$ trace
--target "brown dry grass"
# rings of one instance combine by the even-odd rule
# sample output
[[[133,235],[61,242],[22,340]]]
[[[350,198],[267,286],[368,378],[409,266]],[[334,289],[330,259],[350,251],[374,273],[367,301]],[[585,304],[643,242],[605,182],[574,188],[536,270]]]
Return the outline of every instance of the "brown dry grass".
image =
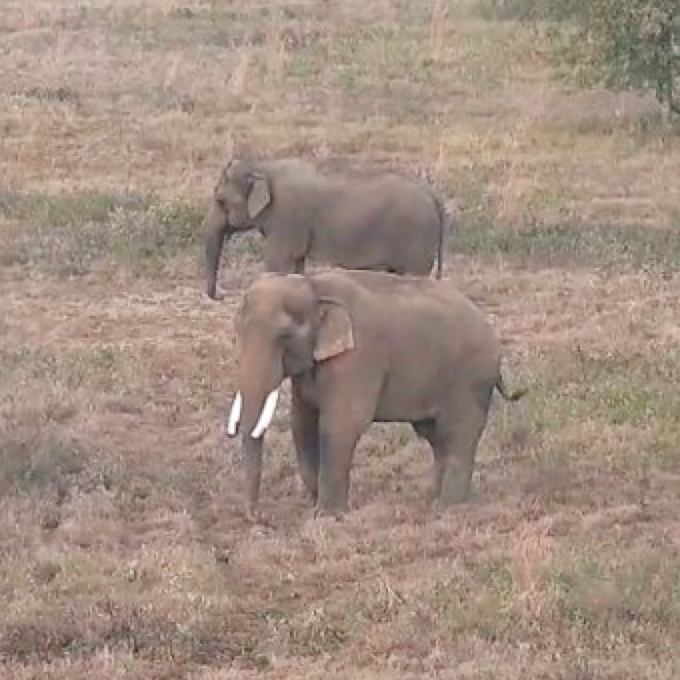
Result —
[[[541,43],[514,23],[483,20],[473,1],[350,0],[342,3],[160,0],[1,1],[0,10],[1,131],[0,264],[0,675],[14,679],[81,679],[384,678],[677,678],[680,671],[680,525],[677,519],[680,461],[678,217],[679,141],[658,126],[648,100],[565,89],[552,82]],[[231,150],[373,161],[426,173],[459,208],[461,220],[447,270],[485,306],[505,340],[512,382],[530,384],[530,397],[514,407],[496,406],[478,458],[476,502],[436,519],[423,501],[429,460],[426,450],[405,428],[376,425],[361,443],[354,474],[353,511],[343,523],[313,522],[295,474],[284,398],[269,439],[263,508],[270,522],[252,526],[243,519],[236,448],[220,432],[233,382],[232,315],[240,290],[258,269],[258,241],[245,238],[230,251],[232,296],[219,305],[200,298],[198,224],[218,168]]]

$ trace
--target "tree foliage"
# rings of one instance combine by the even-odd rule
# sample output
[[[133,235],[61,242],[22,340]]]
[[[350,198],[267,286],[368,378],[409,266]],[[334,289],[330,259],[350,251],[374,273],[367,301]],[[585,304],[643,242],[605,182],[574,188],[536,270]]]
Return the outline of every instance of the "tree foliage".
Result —
[[[531,20],[553,20],[552,29],[549,33],[556,47],[556,54],[562,62],[570,67],[570,74],[584,84],[598,84],[611,88],[638,90],[651,90],[668,115],[680,114],[680,0],[530,0],[526,15]],[[559,26],[553,21],[560,20]]]

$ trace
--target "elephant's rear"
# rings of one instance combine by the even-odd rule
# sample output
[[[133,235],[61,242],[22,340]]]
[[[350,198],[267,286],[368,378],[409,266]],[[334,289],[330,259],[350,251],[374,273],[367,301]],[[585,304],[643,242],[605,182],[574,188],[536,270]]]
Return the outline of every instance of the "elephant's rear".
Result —
[[[388,369],[382,390],[378,419],[385,421],[402,417],[400,409],[407,401],[416,421],[435,417],[454,394],[470,389],[473,393],[490,395],[500,376],[500,346],[493,330],[480,311],[452,286],[450,281],[438,281],[427,278],[389,275],[376,272],[351,272],[347,274],[356,285],[356,291],[351,297],[354,309],[359,310],[365,323],[357,323],[357,345],[381,346]],[[370,336],[362,337],[364,327],[370,330]]]
[[[488,317],[478,306],[475,302],[466,296],[450,281],[432,282],[433,286],[441,290],[449,302],[454,317],[467,320],[469,352],[468,356],[470,362],[474,358],[479,362],[481,370],[480,375],[487,376],[490,392],[497,390],[504,400],[513,402],[518,401],[528,393],[528,388],[509,389],[506,384],[503,372],[503,352],[501,340]]]
[[[437,263],[436,275],[440,280],[442,272],[443,243],[445,226],[447,219],[443,204],[431,188],[424,182],[394,174],[386,176],[385,181],[389,190],[385,192],[384,220],[389,237],[395,245],[394,252],[395,261],[401,259],[402,272],[423,276],[429,275]]]

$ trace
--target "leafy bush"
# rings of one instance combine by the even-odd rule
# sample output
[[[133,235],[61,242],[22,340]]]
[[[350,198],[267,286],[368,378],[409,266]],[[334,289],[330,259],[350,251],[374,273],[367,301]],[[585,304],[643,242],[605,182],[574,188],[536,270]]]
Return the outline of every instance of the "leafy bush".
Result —
[[[678,89],[680,78],[680,6],[676,0],[632,0],[622,3],[618,0],[567,0],[557,3],[552,0],[512,0],[499,4],[515,6],[517,12],[531,21],[570,19],[568,27],[553,25],[547,33],[553,44],[558,61],[567,68],[567,75],[582,85],[602,85],[606,87],[642,91],[652,90],[668,118],[680,112]]]

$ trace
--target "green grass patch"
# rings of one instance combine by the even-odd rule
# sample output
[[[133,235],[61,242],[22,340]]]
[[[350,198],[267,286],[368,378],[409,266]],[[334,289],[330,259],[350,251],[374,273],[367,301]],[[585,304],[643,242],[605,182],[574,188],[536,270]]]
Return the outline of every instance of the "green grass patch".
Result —
[[[441,119],[457,121],[461,112],[446,103],[463,92],[493,91],[503,86],[512,74],[521,74],[531,45],[502,26],[491,27],[471,24],[465,33],[458,33],[452,23],[444,25],[440,34],[433,36],[429,18],[423,23],[355,23],[317,32],[296,40],[296,49],[290,49],[285,71],[285,83],[293,87],[323,85],[346,95],[362,94],[362,110],[370,106],[386,114],[391,111],[396,120],[403,121],[402,108],[408,110],[418,106],[426,112],[436,109]],[[376,100],[376,88],[383,88],[382,96]]]
[[[82,422],[105,412],[115,414],[133,427],[146,408],[145,379],[140,367],[127,353],[114,347],[64,349],[60,351],[23,347],[0,350],[0,495],[48,493],[67,495],[105,488],[119,508],[130,515],[145,510],[149,503],[157,502],[158,494],[177,493],[193,494],[206,482],[197,477],[194,468],[168,466],[155,457],[136,463],[130,468],[119,452],[109,450],[82,433]]]
[[[680,353],[671,351],[645,355],[628,356],[615,352],[596,354],[573,351],[553,353],[523,366],[521,381],[531,389],[526,398],[525,417],[530,424],[528,458],[532,461],[526,470],[516,472],[528,478],[520,483],[543,497],[562,502],[574,495],[586,498],[588,485],[599,484],[601,501],[623,502],[645,492],[639,488],[639,479],[680,472],[680,454],[677,443],[680,432],[680,398],[676,388],[680,375]],[[631,483],[614,490],[595,481],[602,476],[618,475]]]
[[[136,369],[127,354],[115,348],[75,349],[54,352],[26,347],[0,350],[0,438],[5,456],[5,463],[12,458],[30,457],[35,449],[36,455],[52,457],[51,450],[58,457],[71,445],[63,443],[61,435],[65,433],[66,439],[70,439],[68,426],[81,415],[94,412],[107,399],[126,400],[134,396],[135,384],[132,378]],[[56,441],[49,432],[57,426]]]
[[[680,378],[680,352],[657,352],[648,356],[628,356],[614,351],[597,355],[579,351],[571,351],[547,357],[531,369],[536,378],[530,378],[532,385],[531,399],[540,405],[548,423],[552,420],[556,426],[575,421],[581,422],[594,421],[609,425],[628,424],[638,426],[650,426],[657,421],[665,421],[680,426],[680,396],[676,387]]]
[[[622,546],[613,554],[606,547],[595,553],[583,546],[563,550],[549,577],[557,602],[558,612],[565,625],[573,629],[591,645],[604,644],[607,639],[624,638],[633,644],[643,644],[658,648],[664,644],[658,637],[660,630],[677,630],[680,626],[680,578],[677,559],[671,543],[659,536],[647,540],[643,539],[635,546]]]
[[[38,606],[12,612],[0,625],[0,654],[6,659],[24,664],[57,659],[81,660],[105,654],[133,656],[136,660],[159,664],[172,662],[173,672],[167,677],[177,677],[178,668],[188,670],[198,665],[239,663],[242,667],[259,668],[267,659],[260,651],[262,635],[254,635],[249,619],[245,614],[238,623],[234,619],[234,613],[226,602],[215,601],[208,592],[202,593],[182,608],[168,592],[156,587],[146,595],[122,594],[117,590],[122,587],[111,577],[101,585],[116,593],[115,597],[98,588],[94,589],[83,575],[79,594],[52,594],[49,604],[41,601]]]
[[[20,88],[13,91],[10,96],[13,98],[20,98],[33,99],[43,103],[54,102],[65,103],[79,101],[79,95],[76,91],[69,87],[60,86],[55,88],[45,87],[34,87]]]
[[[478,258],[495,258],[502,257],[523,263],[553,266],[583,266],[644,269],[667,271],[677,271],[680,266],[680,226],[672,228],[606,225],[597,226],[578,224],[534,225],[519,229],[492,224],[485,220],[473,220],[466,221],[464,217],[454,228],[453,233],[447,240],[452,251]]]
[[[85,469],[87,457],[80,443],[70,437],[60,428],[19,427],[4,433],[3,440],[0,446],[1,457],[0,470],[0,494],[4,496],[14,493],[40,493],[48,489],[55,489],[62,493],[76,486]]]
[[[201,232],[202,213],[194,206],[181,203],[165,201],[153,195],[123,194],[87,191],[59,194],[23,193],[6,193],[0,197],[0,217],[22,224],[20,233],[0,246],[0,263],[6,266],[28,266],[37,267],[59,275],[81,275],[87,273],[96,264],[107,261],[145,271],[151,269],[164,259],[190,249],[196,245]]]
[[[44,226],[64,227],[91,222],[101,224],[108,222],[113,212],[120,210],[131,212],[148,210],[153,205],[153,197],[132,193],[121,193],[94,191],[87,191],[53,194],[34,192],[14,192],[6,190],[0,193],[0,216],[6,219]]]
[[[520,21],[529,19],[559,21],[564,21],[573,17],[574,11],[568,2],[561,3],[557,2],[550,4],[534,0],[478,0],[470,5],[467,15],[491,21]]]
[[[250,54],[257,79],[266,84],[266,92],[299,90],[308,95],[309,88],[324,87],[318,97],[326,97],[329,86],[345,94],[362,93],[363,108],[380,106],[387,113],[416,99],[424,110],[436,108],[440,117],[456,122],[461,112],[444,104],[451,93],[462,88],[474,92],[499,89],[511,75],[524,76],[533,45],[532,39],[504,25],[472,20],[461,33],[454,18],[457,12],[455,4],[441,8],[441,17],[433,8],[409,7],[401,4],[392,11],[368,11],[368,17],[361,11],[348,13],[330,6],[291,4],[278,6],[177,8],[167,12],[140,13],[136,8],[110,11],[106,24],[107,33],[117,35],[112,49],[121,50],[123,43],[153,51],[200,47],[202,54],[228,67],[236,65],[243,50]],[[382,83],[399,88],[409,87],[408,97],[384,97],[384,101],[374,101],[376,84]]]
[[[86,191],[60,194],[24,193],[6,192],[0,195],[0,217],[19,225],[12,229],[13,235],[0,239],[0,265],[33,268],[54,276],[81,276],[102,265],[123,266],[136,273],[157,274],[167,259],[189,253],[202,266],[204,232],[202,228],[205,206],[163,200],[154,195],[126,194]],[[262,238],[254,231],[233,238],[225,249],[223,260],[226,267],[261,261],[263,252]]]
[[[292,35],[301,35],[312,21],[318,26],[330,14],[321,6],[292,4],[288,6],[270,7],[265,5],[235,6],[206,5],[199,7],[179,7],[164,11],[153,11],[139,12],[137,7],[126,7],[98,12],[98,22],[106,27],[109,35],[116,34],[116,43],[121,36],[124,40],[151,50],[174,49],[182,46],[194,49],[198,45],[210,52],[225,49],[258,48],[265,46],[270,38],[277,33]]]
[[[14,236],[0,241],[0,265],[35,267],[56,275],[83,275],[99,264],[109,262],[145,272],[156,270],[166,258],[189,252],[200,258],[203,238],[202,223],[204,206],[162,200],[152,195],[122,194],[95,192],[55,194],[5,192],[0,198],[0,216],[21,225]],[[449,251],[483,259],[505,258],[522,263],[550,266],[597,266],[606,268],[675,271],[680,267],[680,226],[652,228],[641,226],[566,224],[545,225],[537,224],[519,228],[496,224],[483,215],[457,220],[446,240]],[[232,239],[227,248],[226,263],[256,260],[262,256],[263,243],[259,235],[250,233]]]
[[[430,632],[443,642],[468,637],[506,645],[529,644],[533,647],[549,649],[563,636],[597,655],[617,645],[644,644],[660,650],[669,643],[680,621],[680,579],[671,541],[656,537],[650,540],[641,539],[633,545],[600,541],[595,544],[567,540],[558,550],[535,548],[531,540],[516,550],[511,547],[499,548],[468,570],[457,569],[450,577],[440,577],[411,597],[422,626],[419,633]],[[404,612],[413,615],[410,607],[404,607]]]
[[[116,347],[105,347],[92,349],[76,348],[56,353],[41,349],[24,347],[16,349],[0,349],[0,389],[11,391],[34,382],[49,385],[50,389],[61,388],[71,392],[82,387],[100,392],[110,392],[126,386],[126,376],[125,371],[130,358]]]

